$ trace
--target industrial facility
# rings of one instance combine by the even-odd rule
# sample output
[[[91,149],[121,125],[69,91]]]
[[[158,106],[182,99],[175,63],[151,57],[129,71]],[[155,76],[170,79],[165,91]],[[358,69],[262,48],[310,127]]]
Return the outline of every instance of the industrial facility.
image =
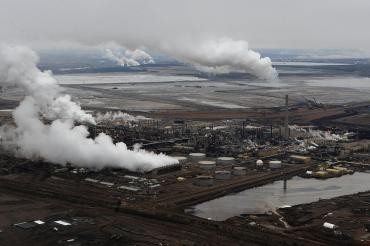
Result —
[[[361,241],[356,233],[367,223],[360,221],[350,229],[336,225],[342,223],[328,218],[318,221],[324,229],[313,232],[317,237],[297,241],[295,235],[285,223],[296,224],[291,219],[289,211],[298,212],[289,206],[281,208],[280,214],[284,214],[288,222],[281,223],[276,217],[278,213],[267,213],[246,217],[242,215],[228,219],[226,224],[197,216],[193,206],[233,193],[265,185],[278,180],[284,180],[283,190],[295,189],[290,184],[290,179],[294,177],[323,180],[350,175],[356,172],[368,173],[370,169],[369,160],[370,140],[363,136],[369,136],[370,129],[366,128],[359,129],[337,124],[322,126],[316,122],[301,126],[295,123],[288,123],[294,114],[289,112],[270,117],[283,116],[282,120],[271,121],[267,125],[265,119],[253,118],[226,120],[209,120],[169,118],[155,118],[151,115],[133,123],[126,120],[105,120],[95,125],[86,125],[90,135],[94,137],[104,133],[112,137],[114,143],[125,142],[130,150],[138,145],[147,151],[165,154],[178,162],[146,170],[135,171],[123,168],[111,167],[98,168],[80,167],[71,163],[57,164],[39,159],[20,158],[7,148],[2,148],[0,179],[2,191],[11,196],[25,194],[29,197],[47,198],[57,202],[67,203],[66,208],[71,206],[94,207],[91,212],[83,213],[78,209],[71,214],[64,209],[46,214],[34,213],[38,216],[23,217],[19,214],[15,214],[10,226],[5,220],[0,226],[7,226],[12,229],[0,233],[11,233],[23,238],[40,233],[58,233],[62,244],[68,245],[75,241],[84,246],[87,239],[72,230],[86,230],[93,225],[103,223],[104,219],[97,214],[100,209],[112,211],[112,217],[117,212],[125,215],[164,220],[168,223],[194,225],[200,226],[205,233],[216,233],[227,242],[230,232],[242,242],[244,237],[258,244],[265,241],[267,234],[272,245],[285,245],[286,239],[295,245],[320,245],[328,240],[336,243]],[[119,240],[126,234],[120,229],[106,229],[111,241]],[[277,232],[271,227],[284,228],[291,234]],[[2,121],[12,121],[5,114]],[[6,212],[11,214],[10,207],[4,206]],[[101,241],[109,240],[101,234]],[[134,217],[127,219],[136,223]],[[304,231],[298,234],[306,235]]]
[[[300,1],[249,0],[239,1],[213,0],[151,1],[140,0],[100,1],[0,0],[0,246],[370,246],[370,31],[370,1],[320,0]]]

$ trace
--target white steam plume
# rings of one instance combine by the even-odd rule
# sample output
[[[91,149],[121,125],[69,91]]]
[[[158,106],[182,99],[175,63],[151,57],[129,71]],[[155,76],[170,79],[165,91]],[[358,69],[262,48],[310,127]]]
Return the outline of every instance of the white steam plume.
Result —
[[[109,136],[101,133],[94,139],[88,137],[89,133],[84,125],[74,126],[75,121],[84,121],[95,122],[91,115],[85,113],[78,105],[71,101],[69,96],[59,96],[60,89],[55,79],[48,73],[39,71],[36,66],[38,59],[37,55],[31,50],[25,47],[16,47],[0,46],[0,83],[15,84],[23,88],[27,95],[17,108],[13,112],[15,127],[4,127],[1,132],[4,140],[9,141],[17,146],[17,154],[27,158],[40,158],[50,162],[64,165],[68,163],[82,167],[92,167],[98,169],[105,167],[113,167],[124,168],[134,171],[144,171],[170,164],[178,163],[177,160],[162,154],[156,154],[139,149],[129,150],[124,143],[114,144]],[[49,124],[45,124],[41,118],[46,116],[55,119]]]
[[[205,41],[200,43],[196,43],[191,46],[182,46],[180,45],[175,48],[173,46],[169,47],[165,47],[165,51],[182,61],[192,64],[198,69],[205,72],[212,73],[247,72],[254,75],[261,79],[273,80],[278,78],[278,74],[276,69],[272,67],[272,63],[269,57],[262,58],[260,54],[250,49],[247,42],[242,40],[235,41],[229,38],[222,38],[216,41],[214,40]]]
[[[311,137],[313,138],[325,140],[334,141],[347,141],[348,139],[348,135],[344,134],[343,135],[332,133],[329,131],[316,130],[311,128],[308,128],[307,130],[296,125],[289,125],[289,127],[290,129],[295,131],[300,132],[307,138]]]
[[[123,66],[138,66],[144,64],[155,64],[154,60],[149,54],[142,50],[138,49],[131,50],[129,49],[124,49],[120,47],[115,47],[113,48],[105,48],[104,51],[104,55],[109,59],[116,62],[118,65]]]
[[[125,113],[121,111],[117,111],[119,112],[107,112],[104,114],[98,113],[96,117],[96,121],[99,122],[113,120],[121,120],[131,122],[136,122],[142,120],[147,120],[151,119],[140,115],[136,116]]]
[[[61,89],[49,71],[41,72],[36,66],[39,59],[37,55],[31,50],[25,47],[18,46],[16,47],[12,47],[0,45],[0,83],[7,85],[16,85],[24,89],[26,94],[34,99],[39,108],[39,112],[47,119],[55,119],[59,118],[76,120],[82,122],[96,123],[94,119],[91,115],[84,112],[79,105],[71,101],[71,97],[68,95],[61,96],[60,93]]]

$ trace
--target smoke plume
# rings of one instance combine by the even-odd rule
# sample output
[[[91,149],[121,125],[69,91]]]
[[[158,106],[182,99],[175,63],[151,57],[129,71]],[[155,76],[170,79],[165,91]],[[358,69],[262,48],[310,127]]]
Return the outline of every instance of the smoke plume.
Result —
[[[94,117],[84,112],[79,105],[71,101],[71,97],[68,95],[60,95],[61,88],[58,85],[56,80],[52,77],[51,72],[41,72],[36,66],[39,59],[37,55],[31,50],[25,47],[11,47],[0,45],[0,83],[7,85],[16,85],[22,88],[28,96],[32,97],[38,105],[40,114],[44,117],[51,120],[59,118],[64,119],[69,119],[84,122],[95,123]]]
[[[151,48],[164,53],[181,61],[192,65],[197,69],[203,72],[214,74],[228,73],[233,72],[243,72],[252,74],[261,79],[270,80],[275,80],[278,76],[276,69],[272,67],[271,59],[267,57],[263,57],[257,52],[250,49],[247,42],[243,40],[236,41],[229,38],[223,38],[216,40],[206,40],[189,43],[180,42],[175,45],[167,43],[156,46],[151,45]],[[132,50],[123,48],[115,43],[111,42],[107,44],[111,47],[104,49],[104,56],[122,66],[138,66],[142,64],[154,64],[153,58],[143,50],[137,49]]]
[[[96,117],[96,122],[120,120],[131,122],[136,122],[142,120],[149,120],[149,118],[147,118],[144,116],[139,115],[137,116],[131,115],[120,111],[118,112],[107,112],[104,114],[98,113]]]
[[[300,132],[307,138],[313,138],[322,140],[335,141],[346,141],[348,140],[348,136],[345,134],[342,135],[338,134],[332,133],[329,131],[316,130],[311,128],[308,128],[307,130],[296,125],[289,125],[289,127],[290,129],[295,131]]]
[[[105,167],[113,167],[124,168],[135,171],[144,171],[170,164],[178,163],[178,161],[163,154],[156,154],[139,149],[129,150],[123,142],[114,144],[112,140],[108,135],[101,133],[94,139],[90,138],[86,126],[82,125],[75,126],[75,121],[95,123],[94,118],[82,110],[80,106],[73,102],[69,95],[60,95],[61,90],[57,82],[52,76],[50,72],[41,72],[36,66],[39,57],[31,50],[25,47],[18,47],[0,46],[0,82],[4,84],[13,84],[23,88],[26,94],[25,98],[13,112],[15,127],[8,126],[2,128],[2,138],[18,147],[16,153],[27,158],[36,158],[63,165],[69,163],[81,167],[92,167],[98,169]],[[45,124],[43,118],[53,120],[50,124]]]
[[[166,47],[165,50],[170,54],[180,60],[191,64],[201,71],[218,74],[218,73],[241,72],[251,73],[261,79],[273,80],[277,79],[278,73],[272,66],[270,58],[266,57],[262,58],[260,54],[250,49],[247,42],[242,40],[235,41],[229,38],[221,38],[223,39],[206,41],[189,46],[180,46],[176,48],[170,47]]]
[[[123,66],[138,66],[144,64],[155,64],[154,60],[149,54],[142,50],[138,49],[130,50],[128,49],[124,50],[123,48],[117,47],[115,48],[105,48],[104,51],[104,56],[109,59],[116,62],[118,65]]]

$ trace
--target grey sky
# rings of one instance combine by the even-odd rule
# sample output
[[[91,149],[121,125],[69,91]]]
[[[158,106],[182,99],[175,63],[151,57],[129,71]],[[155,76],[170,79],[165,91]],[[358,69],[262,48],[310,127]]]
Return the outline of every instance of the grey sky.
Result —
[[[209,38],[229,37],[235,39],[247,40],[252,48],[354,48],[370,50],[370,34],[369,30],[370,16],[370,0],[221,0],[154,0],[135,0],[131,1],[119,0],[0,0],[0,40],[4,42],[30,43],[39,46],[52,42],[71,41],[86,44],[97,44],[109,41],[115,41],[121,44],[130,46],[147,45],[145,46],[174,45],[181,43],[190,43],[194,40]]]

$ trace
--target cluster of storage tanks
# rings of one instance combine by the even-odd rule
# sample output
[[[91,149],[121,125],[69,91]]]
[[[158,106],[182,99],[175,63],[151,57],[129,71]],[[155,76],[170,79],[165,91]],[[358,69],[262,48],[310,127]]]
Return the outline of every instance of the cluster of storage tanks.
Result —
[[[272,170],[280,169],[282,166],[282,162],[279,160],[272,160],[268,162],[268,167]],[[258,160],[257,159],[256,164],[257,169],[260,169],[264,167],[264,162],[262,160]]]
[[[208,175],[198,175],[194,180],[193,184],[199,186],[211,186],[214,184],[214,180],[227,180],[231,179],[232,175],[239,176],[245,175],[246,173],[246,168],[244,167],[235,167],[231,170],[233,171],[222,170],[218,170],[214,172],[214,176]]]
[[[246,167],[240,166],[235,166],[235,158],[231,157],[219,157],[213,160],[207,160],[205,153],[190,153],[188,157],[175,157],[179,162],[180,164],[184,164],[189,161],[193,163],[197,163],[198,167],[203,170],[207,173],[214,172],[211,174],[203,175],[199,175],[194,179],[193,184],[199,186],[212,186],[215,180],[226,180],[231,179],[232,176],[241,176],[246,175],[247,171]],[[282,162],[277,160],[273,160],[268,162],[268,167],[273,170],[278,169],[282,167]],[[232,166],[231,171],[227,170],[217,170],[213,172],[217,166]],[[257,169],[263,167],[265,163],[261,160],[257,160],[256,165]]]
[[[218,170],[214,171],[214,175],[198,175],[194,180],[193,184],[199,186],[211,186],[214,184],[214,180],[226,180],[231,179],[232,175],[239,176],[246,174],[246,167],[233,167],[232,171],[224,170]],[[220,165],[227,166],[231,166],[235,164],[235,158],[231,157],[219,157],[214,160],[205,160],[205,154],[201,153],[190,153],[189,156],[190,160],[197,163],[200,169],[207,171],[211,171],[217,168],[215,167]]]

